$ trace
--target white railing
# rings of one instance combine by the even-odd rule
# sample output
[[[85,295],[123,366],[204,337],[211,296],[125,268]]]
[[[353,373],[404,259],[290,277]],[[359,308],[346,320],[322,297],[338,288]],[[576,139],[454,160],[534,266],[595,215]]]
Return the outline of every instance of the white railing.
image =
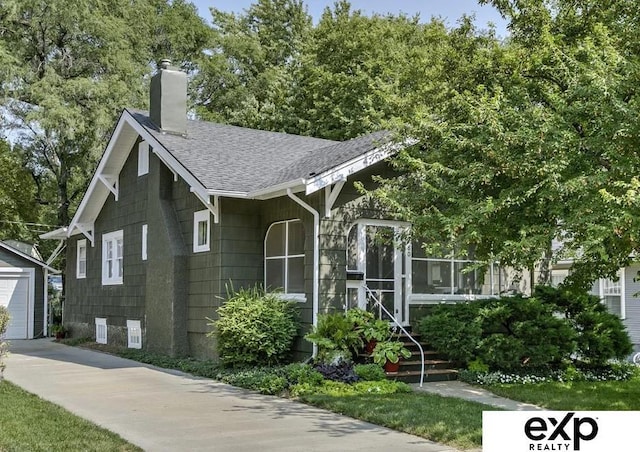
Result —
[[[406,335],[418,348],[420,352],[421,362],[420,388],[421,386],[422,388],[424,379],[425,365],[424,352],[422,347],[419,342],[414,339],[411,335],[395,317],[385,308],[381,302],[375,295],[368,286],[364,285],[365,290],[374,301],[374,307],[377,305],[379,309],[383,312],[397,325],[404,335]]]

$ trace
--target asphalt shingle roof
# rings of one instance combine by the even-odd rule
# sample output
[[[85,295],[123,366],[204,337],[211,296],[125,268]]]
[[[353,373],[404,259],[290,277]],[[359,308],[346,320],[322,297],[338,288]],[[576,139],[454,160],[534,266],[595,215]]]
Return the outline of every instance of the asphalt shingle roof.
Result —
[[[187,136],[183,136],[161,133],[150,119],[147,112],[128,109],[133,118],[158,140],[180,163],[208,189],[248,193],[280,184],[309,177],[321,173],[353,159],[379,146],[389,132],[378,132],[342,142],[275,132],[270,132],[202,121],[188,120],[187,125]]]

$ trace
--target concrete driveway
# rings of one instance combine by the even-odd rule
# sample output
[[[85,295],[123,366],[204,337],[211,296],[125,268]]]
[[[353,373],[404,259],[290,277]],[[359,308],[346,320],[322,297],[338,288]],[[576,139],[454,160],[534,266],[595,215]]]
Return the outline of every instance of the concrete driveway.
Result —
[[[112,431],[148,451],[333,451],[419,451],[426,452],[451,451],[455,449],[402,433],[284,399],[256,394],[227,385],[170,371],[165,371],[132,361],[97,352],[61,345],[44,338],[43,340],[12,341],[5,375],[8,380],[39,396],[62,406],[76,414]]]

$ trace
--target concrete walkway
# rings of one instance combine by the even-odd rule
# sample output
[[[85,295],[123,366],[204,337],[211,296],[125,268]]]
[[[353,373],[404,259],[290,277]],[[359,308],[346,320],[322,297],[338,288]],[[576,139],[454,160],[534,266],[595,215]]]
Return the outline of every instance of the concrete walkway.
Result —
[[[459,381],[445,381],[441,382],[424,383],[421,389],[417,383],[412,385],[415,390],[423,391],[447,397],[455,397],[484,404],[493,406],[510,411],[540,411],[544,409],[534,405],[516,401],[498,396],[482,388]]]
[[[116,433],[147,451],[259,451],[413,451],[432,452],[455,451],[447,446],[284,399],[260,395],[209,380],[196,378],[177,372],[164,371],[132,361],[93,351],[63,345],[44,339],[27,341],[12,341],[5,374],[7,379],[29,391],[62,406],[74,413]]]

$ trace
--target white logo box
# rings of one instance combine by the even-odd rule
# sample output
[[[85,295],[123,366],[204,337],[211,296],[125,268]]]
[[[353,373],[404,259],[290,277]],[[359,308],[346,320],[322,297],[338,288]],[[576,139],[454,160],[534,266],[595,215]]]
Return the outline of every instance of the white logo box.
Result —
[[[537,451],[570,452],[578,451],[583,452],[640,452],[640,411],[484,411],[483,416],[483,452],[518,452]]]

